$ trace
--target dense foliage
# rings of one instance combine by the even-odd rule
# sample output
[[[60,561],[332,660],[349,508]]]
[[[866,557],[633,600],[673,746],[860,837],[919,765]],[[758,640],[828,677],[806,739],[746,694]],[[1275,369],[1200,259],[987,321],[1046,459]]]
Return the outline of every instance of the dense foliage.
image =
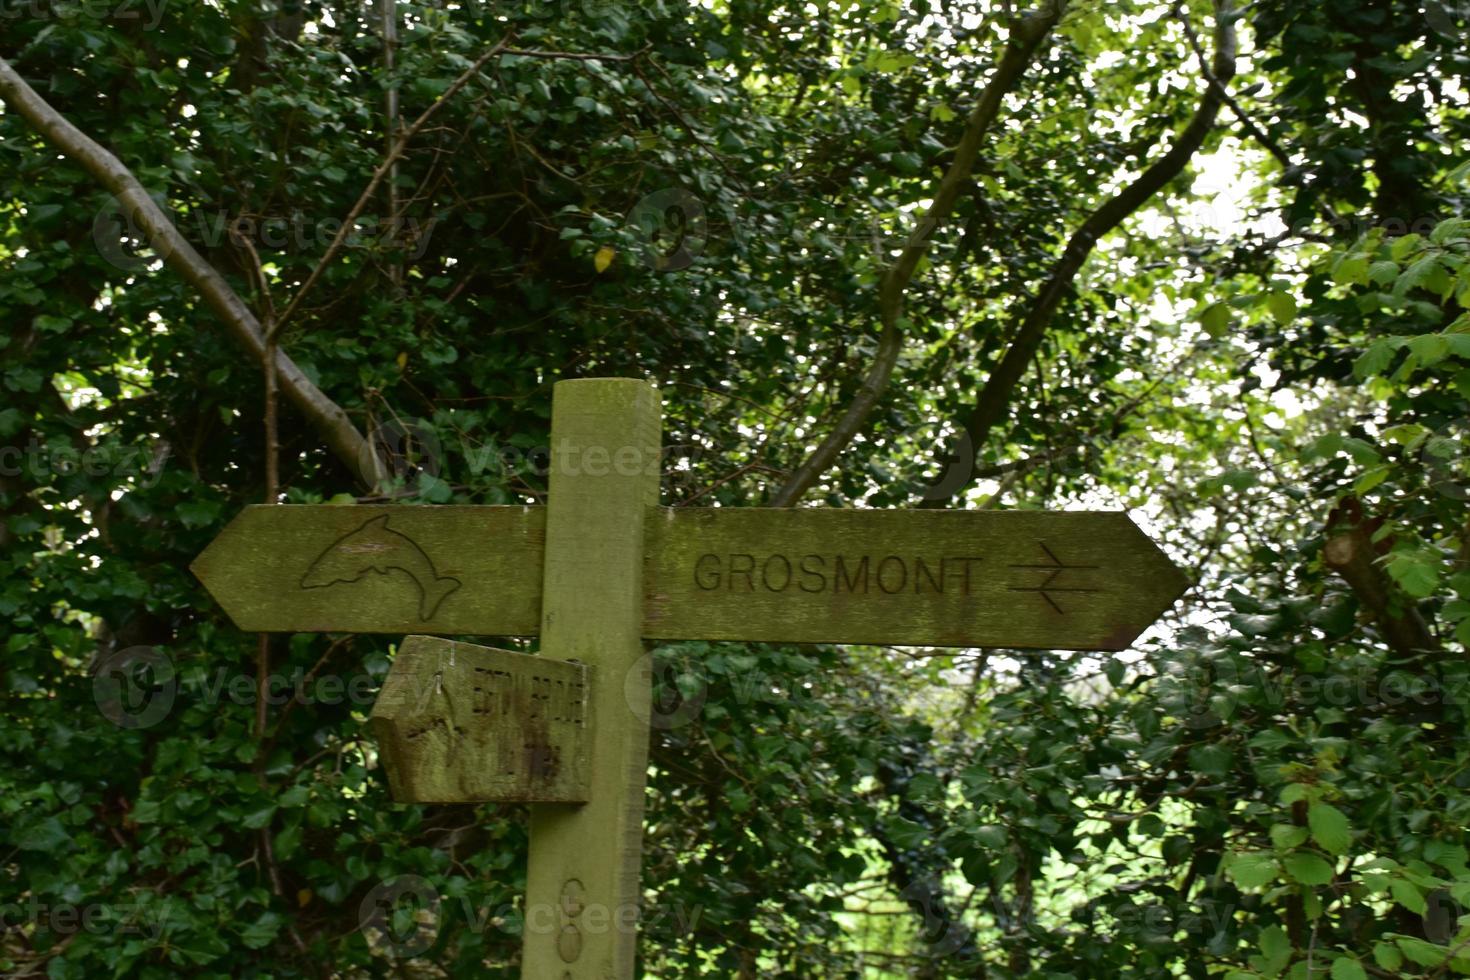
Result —
[[[308,416],[280,404],[280,501],[541,502],[551,385],[566,376],[647,376],[665,393],[665,505],[767,504],[853,403],[892,339],[896,356],[873,406],[806,503],[951,507],[1130,507],[1199,582],[1184,605],[1124,656],[688,643],[659,647],[641,965],[649,976],[1373,977],[1470,975],[1467,699],[1470,692],[1470,244],[1465,5],[1441,0],[1260,0],[1236,12],[1201,1],[1046,2],[1023,21],[1011,2],[545,0],[393,5],[398,31],[384,32],[380,3],[0,0],[0,56],[62,115],[119,157],[263,322],[281,322],[280,347],[392,460],[394,482],[367,488]],[[263,679],[256,637],[235,631],[186,566],[240,508],[269,494],[262,369],[99,182],[7,104],[0,116],[0,683],[0,970],[32,976],[515,976],[525,875],[525,814],[518,806],[393,806],[364,721],[397,638],[303,634],[274,639]],[[997,112],[896,309],[882,297],[989,93]],[[1196,117],[1206,123],[1198,153],[1091,242],[1074,235],[1184,139]],[[426,929],[421,947],[364,927],[364,911],[402,874],[431,882],[438,906],[397,908],[394,937]],[[435,106],[328,262],[320,262],[397,133]],[[1023,34],[1046,27],[1007,91],[990,90]],[[1234,78],[1210,68],[1231,23],[1240,33]],[[1058,292],[1029,351],[1024,323],[1055,280]],[[1003,409],[994,426],[973,424],[987,392]],[[1012,389],[998,385],[1010,352],[1025,369]]]

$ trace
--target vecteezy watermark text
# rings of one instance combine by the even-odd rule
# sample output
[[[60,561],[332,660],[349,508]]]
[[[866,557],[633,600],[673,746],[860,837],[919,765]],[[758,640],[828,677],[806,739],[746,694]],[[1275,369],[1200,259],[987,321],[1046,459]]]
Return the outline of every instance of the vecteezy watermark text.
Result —
[[[245,241],[269,250],[324,251],[344,228],[343,220],[333,217],[314,218],[298,210],[282,215],[236,215],[198,210],[176,220],[182,234],[192,242],[214,249],[229,241]],[[100,255],[111,265],[123,271],[135,271],[168,257],[172,249],[166,240],[150,235],[132,206],[111,197],[93,218],[92,239]],[[437,219],[406,216],[382,221],[369,217],[358,218],[343,241],[346,248],[401,249],[409,260],[421,258],[426,251]],[[153,255],[139,254],[150,248]]]
[[[0,20],[20,19],[73,21],[84,20],[96,22],[119,21],[128,24],[142,22],[143,30],[150,31],[159,27],[167,0],[0,0]]]
[[[494,927],[509,934],[554,935],[563,943],[569,934],[649,931],[671,921],[681,935],[694,931],[703,914],[703,906],[686,909],[682,904],[642,906],[630,903],[614,906],[578,899],[573,906],[564,895],[561,903],[509,904],[477,907],[468,897],[459,897],[454,917],[476,935]],[[374,954],[387,958],[412,958],[428,952],[440,938],[441,925],[452,905],[432,882],[420,875],[404,874],[378,883],[365,895],[359,906],[359,926]]]
[[[156,943],[166,930],[169,910],[166,906],[137,903],[88,903],[81,905],[66,902],[48,903],[32,892],[24,902],[0,906],[0,935],[33,924],[57,936],[84,933],[95,935],[130,935],[146,936]]]
[[[14,445],[0,446],[0,477],[28,477],[34,480],[47,474],[63,476],[78,474],[96,478],[109,475],[135,478],[142,487],[152,486],[159,477],[168,454],[167,446],[121,445],[104,444],[80,448],[71,445],[42,442],[33,435],[24,446]]]

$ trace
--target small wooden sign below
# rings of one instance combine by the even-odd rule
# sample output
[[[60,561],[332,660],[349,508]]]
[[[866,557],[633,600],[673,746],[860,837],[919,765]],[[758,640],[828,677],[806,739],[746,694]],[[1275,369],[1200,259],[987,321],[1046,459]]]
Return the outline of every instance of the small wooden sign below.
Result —
[[[590,668],[585,665],[426,636],[408,636],[401,645],[370,717],[394,801],[401,803],[512,801],[580,803],[589,800]]]

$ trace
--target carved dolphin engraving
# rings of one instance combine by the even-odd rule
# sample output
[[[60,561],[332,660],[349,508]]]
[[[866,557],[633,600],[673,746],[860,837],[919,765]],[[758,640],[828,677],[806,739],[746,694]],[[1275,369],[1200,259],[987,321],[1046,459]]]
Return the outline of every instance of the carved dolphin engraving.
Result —
[[[461,586],[457,578],[438,575],[429,557],[414,540],[388,527],[388,514],[371,519],[362,526],[334,542],[316,558],[301,579],[302,589],[322,588],[339,583],[356,582],[369,572],[384,574],[395,569],[404,573],[413,580],[419,591],[419,615],[422,620],[430,619],[444,599]]]

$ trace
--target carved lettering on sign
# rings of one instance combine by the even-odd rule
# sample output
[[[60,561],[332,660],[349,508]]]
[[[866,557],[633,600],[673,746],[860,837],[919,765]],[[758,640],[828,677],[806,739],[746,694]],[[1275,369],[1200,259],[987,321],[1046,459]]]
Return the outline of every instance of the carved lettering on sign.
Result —
[[[1044,571],[1048,573],[1037,586],[1010,586],[1010,591],[1038,593],[1056,614],[1062,614],[1064,610],[1053,595],[1060,593],[1093,593],[1104,591],[1096,588],[1075,587],[1053,584],[1067,570],[1094,569],[1101,567],[1097,565],[1063,563],[1046,543],[1038,541],[1038,545],[1048,560],[1046,563],[1016,563],[1009,566],[1014,569],[1020,569]]]
[[[717,554],[701,553],[694,562],[692,580],[697,589],[704,592],[761,593],[905,594],[972,595],[977,584],[972,578],[973,566],[985,560],[977,556],[912,557],[894,554],[863,555],[781,554],[758,555],[747,553]]]
[[[403,643],[371,717],[395,799],[401,802],[459,802],[501,800],[565,802],[585,802],[589,752],[589,713],[588,669],[583,665],[428,637],[410,637]]]

